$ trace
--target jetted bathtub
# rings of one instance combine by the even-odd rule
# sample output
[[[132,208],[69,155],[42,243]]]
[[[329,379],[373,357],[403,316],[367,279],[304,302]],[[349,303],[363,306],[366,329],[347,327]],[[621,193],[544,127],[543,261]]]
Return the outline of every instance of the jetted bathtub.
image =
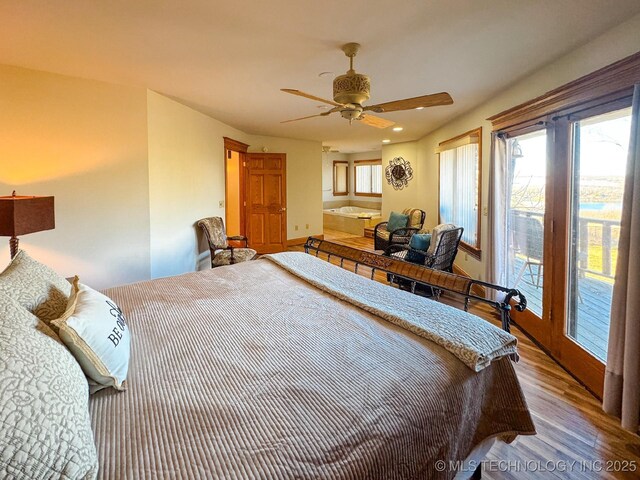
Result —
[[[346,232],[356,235],[363,236],[365,227],[372,227],[381,222],[381,211],[379,210],[354,206],[344,206],[336,208],[323,210],[323,218],[324,228]]]

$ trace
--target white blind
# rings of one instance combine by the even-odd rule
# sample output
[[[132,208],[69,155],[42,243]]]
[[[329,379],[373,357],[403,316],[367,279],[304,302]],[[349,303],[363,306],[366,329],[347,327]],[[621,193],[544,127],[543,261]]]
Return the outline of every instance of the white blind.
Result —
[[[372,165],[371,171],[372,179],[371,184],[372,186],[371,191],[372,193],[381,194],[382,192],[382,165]]]
[[[464,227],[462,240],[469,245],[476,246],[478,230],[477,220],[478,212],[478,168],[478,145],[473,143],[440,152],[440,218],[443,223],[450,223]]]
[[[336,182],[335,189],[336,192],[348,192],[347,185],[347,173],[348,165],[336,164],[335,167]]]
[[[382,164],[366,164],[364,165],[356,165],[355,170],[356,170],[355,181],[356,181],[355,190],[358,193],[365,193],[382,194]]]
[[[454,184],[455,150],[450,150],[440,153],[440,221],[443,223],[454,223],[454,197],[453,199]]]

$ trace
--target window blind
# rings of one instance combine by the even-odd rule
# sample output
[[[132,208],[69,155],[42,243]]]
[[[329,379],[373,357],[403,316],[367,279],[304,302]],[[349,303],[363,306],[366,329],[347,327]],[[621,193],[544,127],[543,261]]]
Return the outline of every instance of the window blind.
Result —
[[[472,246],[477,246],[478,224],[478,205],[479,177],[478,144],[474,142],[453,142],[454,148],[443,149],[439,152],[440,158],[440,221],[464,227],[462,241]],[[467,135],[466,139],[474,139]]]

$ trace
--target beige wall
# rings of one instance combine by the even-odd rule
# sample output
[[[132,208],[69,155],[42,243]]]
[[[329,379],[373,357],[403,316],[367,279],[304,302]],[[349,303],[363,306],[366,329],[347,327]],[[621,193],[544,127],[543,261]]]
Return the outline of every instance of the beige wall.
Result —
[[[386,168],[389,164],[389,161],[396,157],[401,157],[410,163],[413,171],[413,179],[409,181],[408,185],[400,190],[396,190],[383,178],[382,213],[382,218],[387,219],[391,211],[400,212],[404,209],[412,207],[424,208],[422,204],[418,202],[418,192],[419,188],[418,173],[419,172],[417,142],[405,142],[396,144],[386,145],[382,146],[382,155],[383,177]],[[425,221],[425,226],[429,220],[429,214]]]
[[[636,52],[640,50],[640,15],[623,24],[618,26],[593,41],[539,70],[508,89],[497,95],[490,101],[426,136],[417,142],[418,178],[416,195],[418,205],[427,211],[426,225],[433,226],[437,220],[438,210],[438,173],[437,156],[434,152],[439,142],[456,136],[479,126],[483,126],[482,173],[482,208],[487,205],[489,170],[491,125],[486,118],[537,96]],[[462,252],[455,261],[461,268],[475,278],[484,279],[484,260],[478,261]],[[383,198],[384,209],[388,212],[389,206],[401,204],[399,196],[385,190]],[[486,217],[483,210],[481,233],[482,249],[490,248],[487,243]],[[383,148],[384,159],[387,160],[386,147]]]
[[[322,225],[322,147],[321,142],[300,140],[263,136],[248,136],[246,143],[250,144],[249,152],[262,152],[264,147],[271,153],[285,153],[287,165],[287,233],[288,239],[293,239],[322,234],[323,230]],[[308,223],[309,229],[305,228]],[[294,229],[298,225],[298,230]]]
[[[224,135],[243,142],[248,139],[245,134],[214,119],[155,92],[148,91],[149,150],[149,173],[151,274],[152,278],[179,274],[209,267],[208,250],[195,224],[200,218],[212,216],[224,216],[224,208],[219,207],[219,202],[225,200],[224,153]]]
[[[74,78],[8,66],[0,66],[0,195],[9,195],[14,188],[21,195],[55,195],[56,230],[31,234],[20,238],[21,245],[30,255],[47,264],[65,276],[80,275],[81,281],[98,288],[150,278],[149,233],[149,199],[147,157],[146,90]],[[8,238],[0,238],[0,270],[9,259]]]
[[[98,288],[208,268],[208,249],[195,225],[199,218],[216,215],[224,217],[224,209],[218,202],[225,200],[224,163],[224,135],[249,144],[259,151],[266,145],[270,151],[287,153],[288,238],[322,233],[321,143],[248,135],[155,92],[0,65],[0,106],[0,195],[9,195],[15,188],[20,194],[54,195],[56,202],[56,230],[23,236],[20,244],[31,254],[65,276],[79,275],[84,282]],[[9,259],[7,238],[0,246],[0,265]]]

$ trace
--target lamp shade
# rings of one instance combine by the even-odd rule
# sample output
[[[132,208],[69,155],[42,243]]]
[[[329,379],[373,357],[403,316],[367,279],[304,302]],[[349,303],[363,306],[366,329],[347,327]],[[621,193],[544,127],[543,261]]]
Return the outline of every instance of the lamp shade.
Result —
[[[54,196],[43,197],[29,196],[2,196],[0,199],[0,236],[6,236],[15,237],[27,234],[47,230],[55,229],[54,202]]]

